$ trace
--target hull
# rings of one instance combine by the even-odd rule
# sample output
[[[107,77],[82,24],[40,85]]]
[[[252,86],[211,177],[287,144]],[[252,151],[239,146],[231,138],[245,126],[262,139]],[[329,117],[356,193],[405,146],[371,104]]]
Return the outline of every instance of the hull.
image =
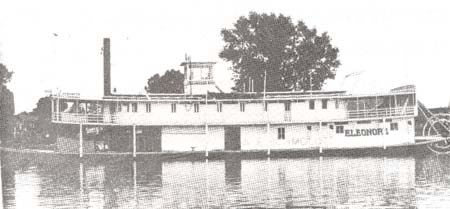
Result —
[[[196,151],[188,152],[137,152],[135,160],[158,160],[167,161],[190,160],[206,160],[204,159],[217,160],[224,159],[230,157],[236,157],[244,159],[282,158],[296,158],[319,157],[355,157],[374,156],[378,157],[382,156],[391,157],[418,156],[428,155],[434,153],[428,148],[431,144],[447,140],[444,139],[428,141],[410,144],[381,147],[342,148],[323,149],[321,153],[319,149],[281,149],[271,150],[269,156],[267,150],[224,151],[209,151],[207,157],[205,152]],[[21,150],[1,147],[2,163],[19,162],[22,164],[33,161],[44,163],[46,162],[50,164],[61,163],[77,160],[94,162],[115,159],[133,159],[131,152],[121,152],[85,153],[83,158],[79,158],[79,153],[62,153],[50,151],[34,150]]]

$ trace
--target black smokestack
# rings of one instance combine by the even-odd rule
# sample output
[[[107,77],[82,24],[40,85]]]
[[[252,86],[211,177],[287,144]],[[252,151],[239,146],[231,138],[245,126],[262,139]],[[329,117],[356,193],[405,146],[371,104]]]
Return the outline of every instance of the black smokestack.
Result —
[[[104,69],[104,96],[110,96],[111,94],[111,74],[110,55],[110,39],[108,38],[104,38],[103,41],[103,49],[104,65],[103,63]]]

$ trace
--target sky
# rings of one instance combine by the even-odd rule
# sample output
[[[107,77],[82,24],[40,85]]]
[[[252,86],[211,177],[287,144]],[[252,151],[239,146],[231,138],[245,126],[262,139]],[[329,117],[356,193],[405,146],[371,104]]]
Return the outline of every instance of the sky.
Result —
[[[0,62],[6,65],[14,74],[8,86],[14,93],[16,113],[32,110],[40,97],[46,96],[45,90],[78,93],[87,98],[101,98],[103,90],[103,74],[102,39],[108,36],[111,40],[112,85],[120,93],[143,93],[147,80],[155,73],[162,73],[169,69],[179,69],[186,53],[195,61],[217,61],[215,80],[222,89],[229,89],[232,85],[229,64],[217,56],[224,45],[220,32],[224,28],[232,28],[239,16],[247,16],[250,11],[281,14],[291,17],[293,21],[303,20],[309,27],[314,27],[320,32],[328,32],[334,46],[339,48],[339,58],[342,64],[337,70],[336,80],[327,81],[324,88],[328,90],[346,90],[352,93],[387,91],[392,88],[407,84],[416,84],[418,98],[428,107],[448,106],[450,100],[448,64],[450,56],[450,6],[444,1],[368,1],[364,0],[316,1],[295,0],[261,1],[239,1],[235,0],[219,1],[115,1],[100,0],[96,1],[77,0],[73,1],[42,0],[38,1],[2,0],[0,4]]]

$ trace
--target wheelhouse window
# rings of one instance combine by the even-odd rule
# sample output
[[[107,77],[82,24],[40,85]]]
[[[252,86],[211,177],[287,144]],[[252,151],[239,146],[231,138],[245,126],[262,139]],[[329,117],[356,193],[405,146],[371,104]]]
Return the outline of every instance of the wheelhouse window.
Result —
[[[222,112],[222,106],[223,106],[221,102],[220,102],[218,103],[217,104],[217,112]]]
[[[337,134],[341,134],[344,133],[344,126],[336,126],[336,132]]]
[[[241,112],[245,112],[245,103],[239,103],[240,105],[240,110]]]
[[[307,126],[307,130],[310,131],[312,130],[312,126]]]
[[[138,103],[133,103],[131,104],[132,108],[132,112],[137,112],[138,105],[136,104]]]
[[[322,109],[327,109],[328,100],[324,99],[323,101],[322,99]]]
[[[285,111],[291,111],[291,102],[290,101],[286,101],[284,104],[285,108]]]
[[[398,130],[398,123],[390,123],[390,129],[391,131]]]
[[[309,103],[309,109],[313,110],[314,108],[315,110],[315,101],[314,100],[310,100]]]
[[[285,138],[285,128],[278,128],[278,139],[280,140],[284,140]]]
[[[172,103],[171,106],[171,112],[174,113],[176,112],[176,103]]]
[[[337,100],[335,100],[335,108],[338,109],[339,107],[339,101]]]
[[[199,111],[199,103],[194,103],[194,112],[198,113]]]
[[[149,112],[147,113],[151,112],[151,103],[146,103],[146,112]]]

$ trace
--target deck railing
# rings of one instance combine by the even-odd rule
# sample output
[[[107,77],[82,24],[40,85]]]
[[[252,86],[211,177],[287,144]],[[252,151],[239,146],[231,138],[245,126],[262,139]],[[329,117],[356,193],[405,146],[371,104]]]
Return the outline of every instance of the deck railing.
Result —
[[[373,109],[355,110],[351,110],[347,111],[349,120],[350,119],[365,118],[380,118],[384,117],[405,116],[413,116],[414,114],[414,106],[407,106],[405,107],[387,108],[377,109]]]
[[[139,113],[112,114],[102,113],[98,114],[88,113],[52,113],[52,121],[54,122],[79,124],[80,123],[100,124],[123,125],[139,124],[144,125],[165,125],[169,124],[173,125],[202,124],[208,123],[213,124],[220,124],[229,125],[234,123],[239,124],[245,123],[246,124],[272,123],[295,122],[316,122],[311,119],[313,118],[295,117],[288,112],[279,119],[271,118],[268,122],[266,117],[237,117],[233,119],[228,116],[226,118],[206,117],[199,116],[195,118],[189,118],[185,115],[179,115],[179,118],[175,115],[170,115],[170,117],[154,117],[150,115],[139,115]],[[317,121],[337,121],[351,119],[367,119],[393,117],[408,116],[414,116],[415,112],[415,106],[408,106],[406,107],[374,109],[354,110],[347,110],[345,114],[337,115],[326,115],[318,116]]]

